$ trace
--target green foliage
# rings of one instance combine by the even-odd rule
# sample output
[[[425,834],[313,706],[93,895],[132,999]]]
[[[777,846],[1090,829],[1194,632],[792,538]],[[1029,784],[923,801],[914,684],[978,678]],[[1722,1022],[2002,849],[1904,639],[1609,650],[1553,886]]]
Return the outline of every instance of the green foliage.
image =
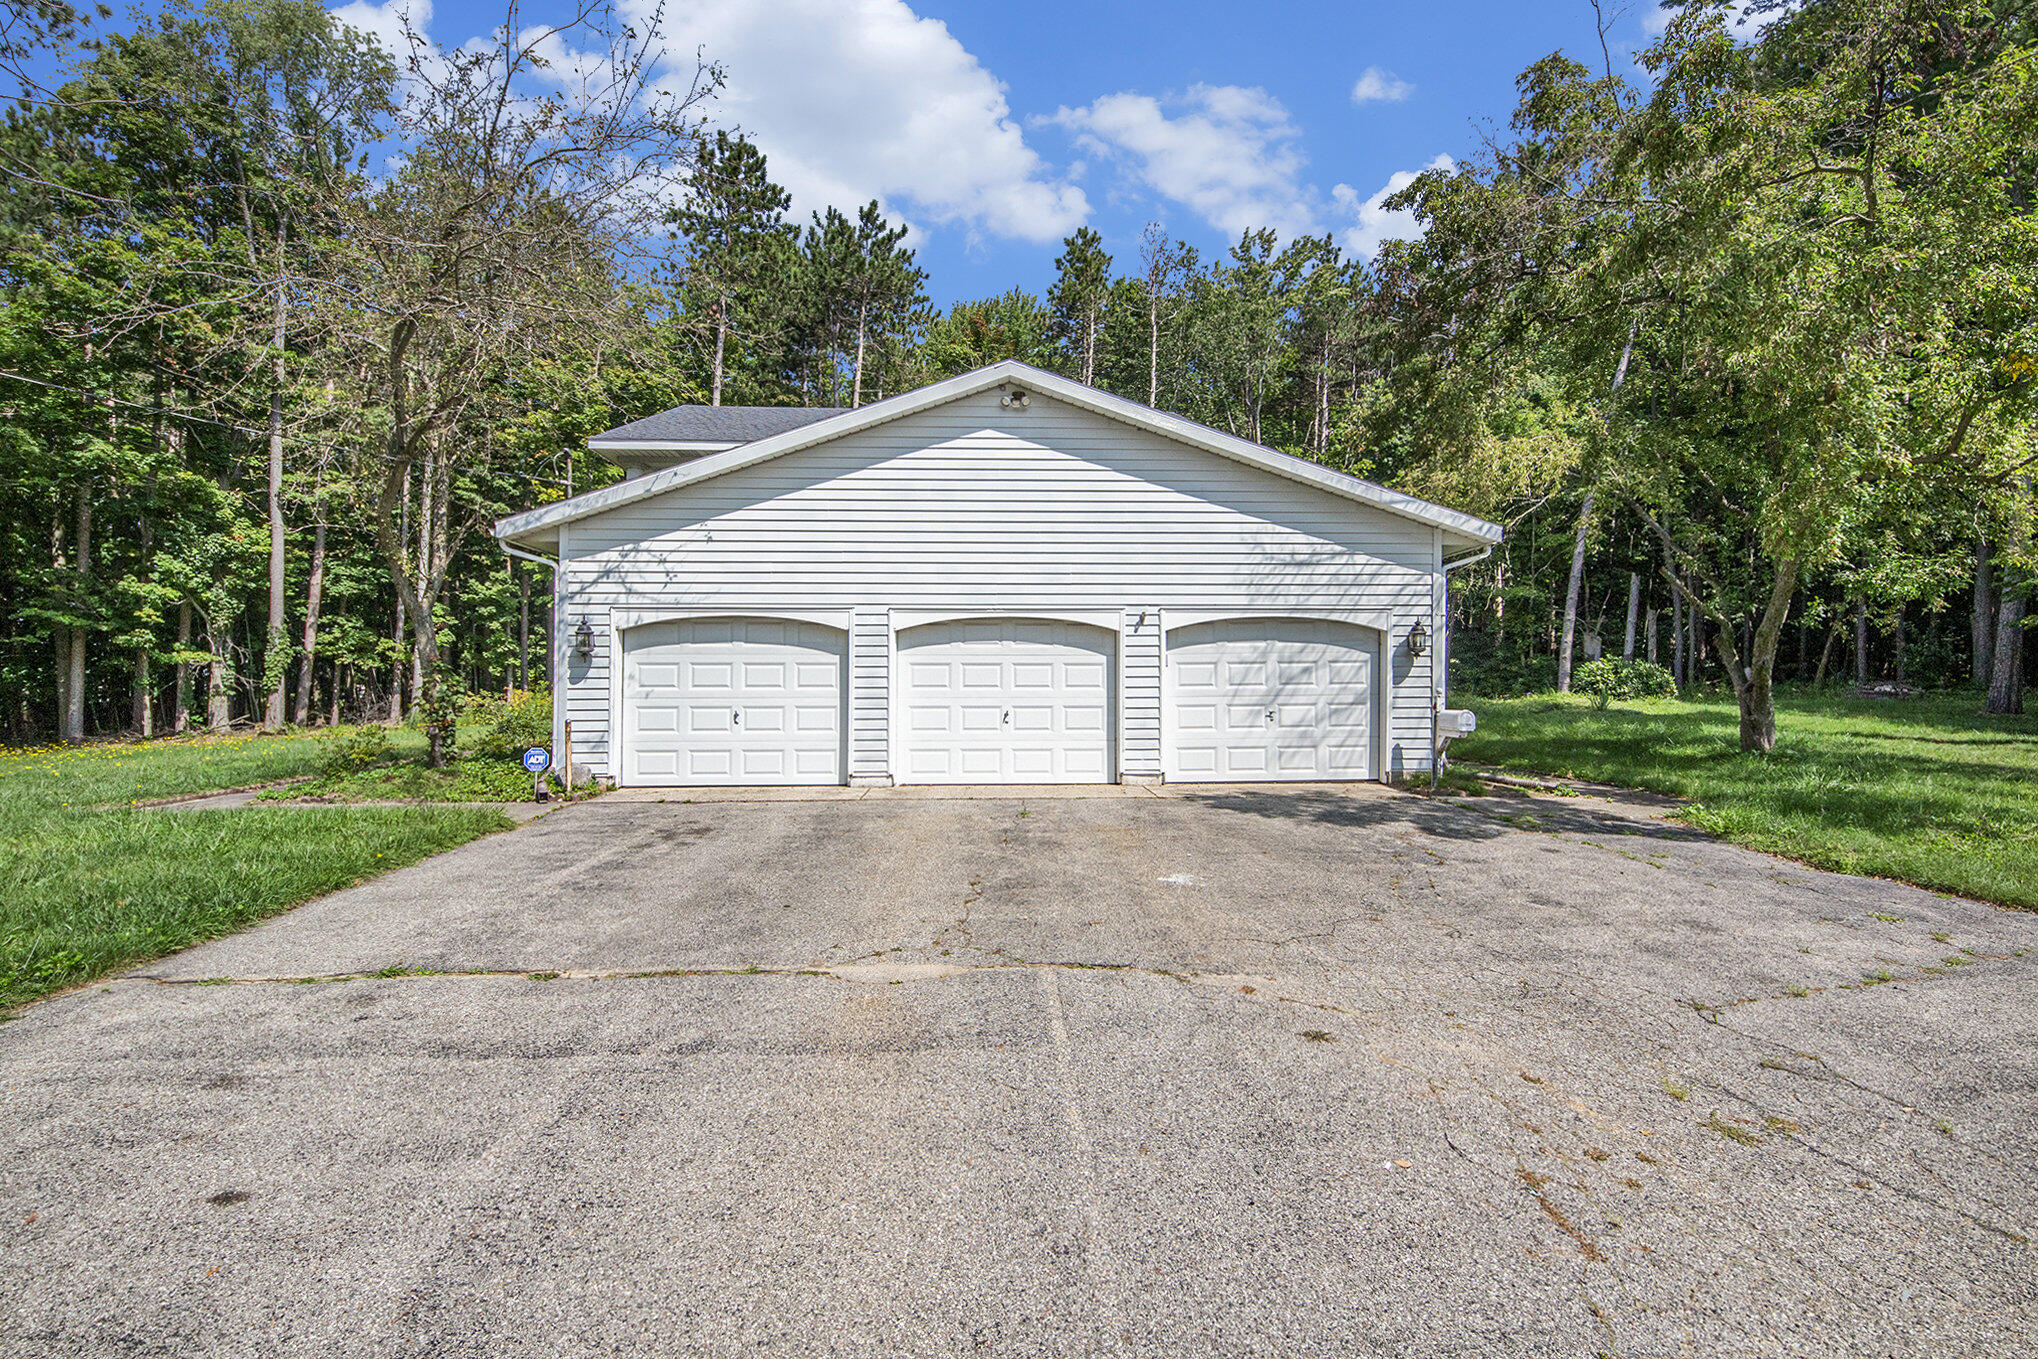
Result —
[[[534,776],[514,760],[481,758],[468,754],[444,768],[433,768],[420,761],[406,761],[395,765],[322,778],[263,795],[268,800],[351,802],[400,801],[449,802],[529,802],[533,797]],[[556,775],[547,772],[546,784],[556,795],[564,790]]]
[[[956,375],[1009,358],[1052,369],[1060,365],[1062,357],[1050,335],[1053,317],[1034,295],[1015,288],[999,297],[955,304],[948,313],[929,325],[919,353],[929,377],[937,379]]]
[[[1577,666],[1571,679],[1574,691],[1593,699],[1596,707],[1605,708],[1610,701],[1646,698],[1667,698],[1676,695],[1676,683],[1670,671],[1660,665],[1641,660],[1604,657]]]
[[[532,747],[551,748],[553,733],[552,691],[542,688],[518,694],[507,700],[478,696],[469,699],[462,720],[473,734],[468,738],[465,754],[477,759],[518,761],[524,751]]]
[[[1739,753],[1736,706],[1730,701],[1641,700],[1603,711],[1574,696],[1472,701],[1479,730],[1451,745],[1454,758],[1520,772],[1568,776],[1656,792],[1691,800],[1679,816],[1711,834],[1826,869],[1894,879],[2008,905],[2038,910],[2038,804],[2029,791],[2038,774],[2038,718],[1981,715],[1972,696],[1938,696],[1894,704],[1785,693],[1780,694],[1777,748],[1756,757]]]
[[[387,729],[377,725],[368,725],[339,732],[320,740],[317,767],[321,776],[331,777],[353,773],[383,765],[395,758],[395,749]]]

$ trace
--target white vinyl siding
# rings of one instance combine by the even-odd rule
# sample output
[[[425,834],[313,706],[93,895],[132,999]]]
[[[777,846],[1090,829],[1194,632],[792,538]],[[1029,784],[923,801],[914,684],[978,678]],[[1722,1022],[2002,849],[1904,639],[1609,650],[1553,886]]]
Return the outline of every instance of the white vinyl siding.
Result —
[[[891,632],[888,612],[881,608],[858,608],[853,615],[850,640],[850,778],[879,780],[889,773]]]
[[[598,640],[594,657],[567,663],[564,711],[574,722],[576,764],[608,774],[608,614],[611,609],[853,610],[851,773],[878,774],[876,752],[897,741],[873,695],[885,692],[873,617],[878,610],[981,610],[987,614],[1106,612],[1123,620],[1121,766],[1126,774],[1157,771],[1160,761],[1160,630],[1170,609],[1210,615],[1228,610],[1383,615],[1392,642],[1379,667],[1388,691],[1382,768],[1403,773],[1428,767],[1430,657],[1409,658],[1400,644],[1418,617],[1436,631],[1438,536],[1428,526],[1038,395],[1026,412],[1000,409],[995,391],[968,396],[766,462],[578,520],[561,536],[561,636],[588,617]]]
[[[1120,640],[1123,705],[1120,764],[1122,774],[1145,777],[1158,776],[1162,771],[1161,688],[1162,648],[1161,621],[1158,609],[1127,608],[1125,612]]]

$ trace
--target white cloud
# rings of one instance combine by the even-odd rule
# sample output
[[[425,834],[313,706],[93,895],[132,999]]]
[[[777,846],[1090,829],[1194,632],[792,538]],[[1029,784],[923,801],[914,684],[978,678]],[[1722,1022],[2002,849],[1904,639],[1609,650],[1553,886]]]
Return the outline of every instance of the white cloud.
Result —
[[[895,216],[910,217],[916,237],[931,225],[1039,242],[1055,241],[1089,219],[1089,202],[1069,176],[1059,176],[1030,148],[1009,109],[1004,87],[939,21],[918,17],[903,0],[671,0],[659,15],[664,52],[662,84],[683,87],[692,80],[696,50],[725,69],[728,83],[706,110],[717,124],[743,130],[765,151],[773,178],[788,190],[797,217],[832,205],[851,212],[875,197]],[[353,0],[333,13],[403,56],[403,13],[421,32],[432,19],[432,0]],[[597,81],[604,56],[575,52],[555,38],[541,45],[569,86]],[[655,0],[622,0],[628,15],[641,29],[655,12]]]
[[[1300,178],[1307,161],[1298,144],[1299,133],[1282,104],[1262,90],[1248,87],[1199,85],[1166,101],[1128,92],[1105,96],[1079,109],[1064,107],[1045,120],[1075,133],[1078,148],[1096,157],[1116,161],[1149,190],[1188,207],[1228,236],[1250,229],[1272,226],[1286,237],[1315,231],[1320,217],[1318,195]]]
[[[405,20],[407,16],[414,31],[421,34],[427,30],[433,15],[433,0],[390,0],[378,5],[366,0],[352,0],[354,2],[333,8],[331,12],[338,21],[376,39],[383,48],[401,61],[407,58],[409,50],[405,35]]]
[[[1413,93],[1414,86],[1378,66],[1369,66],[1362,72],[1351,92],[1351,99],[1354,104],[1373,102],[1400,102]]]
[[[1416,177],[1416,171],[1399,171],[1390,176],[1386,184],[1369,198],[1362,200],[1350,185],[1340,183],[1332,189],[1332,199],[1338,214],[1351,223],[1338,233],[1339,243],[1354,254],[1370,259],[1388,239],[1413,239],[1422,235],[1422,228],[1412,212],[1406,209],[1388,210],[1383,205],[1386,199],[1406,188]],[[1439,155],[1422,168],[1450,170],[1456,162],[1448,155]]]
[[[1090,208],[1082,189],[1055,173],[1029,146],[1010,112],[1004,88],[940,21],[919,17],[901,0],[677,0],[665,7],[663,31],[682,80],[690,75],[696,48],[726,69],[728,82],[712,111],[717,122],[743,128],[765,152],[774,178],[786,188],[799,215],[833,204],[850,211],[875,197],[926,225],[958,226],[972,233],[1044,242],[1060,238],[1087,220]]]

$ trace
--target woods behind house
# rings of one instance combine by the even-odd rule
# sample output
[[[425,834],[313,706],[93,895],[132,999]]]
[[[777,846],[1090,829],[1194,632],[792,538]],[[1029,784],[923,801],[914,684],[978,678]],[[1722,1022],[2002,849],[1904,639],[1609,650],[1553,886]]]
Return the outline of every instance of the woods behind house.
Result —
[[[496,549],[489,522],[621,475],[583,451],[588,435],[679,403],[862,405],[1008,356],[1509,525],[1504,545],[1454,578],[1454,683],[1503,692],[1568,686],[1590,657],[1633,656],[1736,695],[1743,749],[1773,745],[1775,683],[1874,679],[1973,688],[1991,711],[2021,710],[2033,572],[2033,392],[2038,389],[2038,50],[2025,6],[1814,0],[1749,35],[1720,4],[1683,4],[1644,61],[1645,82],[1553,54],[1523,73],[1512,127],[1467,161],[1422,175],[1400,195],[1424,234],[1354,259],[1333,240],[1253,231],[1208,257],[1157,224],[1115,257],[1088,227],[1066,239],[1045,296],[1018,289],[936,311],[904,224],[876,203],[797,218],[758,147],[716,122],[714,54],[675,76],[662,54],[691,47],[591,3],[550,27],[511,12],[493,40],[447,50],[413,34],[395,57],[309,0],[181,0],[117,33],[48,1],[14,13],[0,56],[21,86],[0,138],[7,194],[0,322],[0,612],[0,729],[13,739],[420,715],[439,759],[451,751],[460,694],[543,681],[549,575]]]

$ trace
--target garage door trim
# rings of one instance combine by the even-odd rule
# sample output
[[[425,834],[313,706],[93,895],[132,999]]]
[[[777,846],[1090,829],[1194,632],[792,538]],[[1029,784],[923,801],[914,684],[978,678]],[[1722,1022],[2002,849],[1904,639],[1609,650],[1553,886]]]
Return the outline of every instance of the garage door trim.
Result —
[[[616,786],[689,786],[685,785],[636,785],[629,781],[624,737],[627,732],[624,633],[648,624],[726,619],[812,624],[843,634],[842,654],[845,668],[840,691],[840,735],[844,743],[842,770],[846,776],[850,691],[847,669],[851,618],[850,610],[809,610],[718,608],[608,609],[605,632],[609,700],[608,751],[608,776]],[[557,625],[561,636],[570,637],[579,620],[562,617]],[[558,733],[554,743],[563,742],[563,733]]]
[[[1185,782],[1176,765],[1176,678],[1174,633],[1180,630],[1212,623],[1235,622],[1325,622],[1357,628],[1374,634],[1373,667],[1368,704],[1370,722],[1367,737],[1368,771],[1362,782],[1387,781],[1388,707],[1391,697],[1391,659],[1392,613],[1378,610],[1247,609],[1232,608],[1211,610],[1163,609],[1160,619],[1161,653],[1161,747],[1164,777],[1168,782]]]

